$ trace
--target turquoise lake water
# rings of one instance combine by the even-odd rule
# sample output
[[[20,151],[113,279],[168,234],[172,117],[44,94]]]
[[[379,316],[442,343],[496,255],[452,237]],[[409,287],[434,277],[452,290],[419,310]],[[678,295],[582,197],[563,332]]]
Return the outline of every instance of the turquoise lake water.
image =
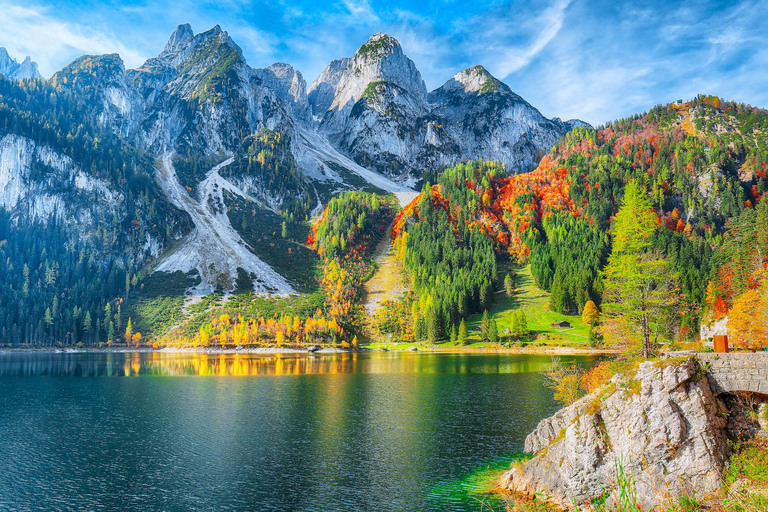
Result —
[[[559,409],[538,373],[552,361],[547,355],[384,353],[300,355],[218,355],[146,353],[4,353],[0,360],[0,511],[54,510],[223,511],[472,511],[502,509],[494,497],[483,494],[486,476],[506,467],[536,423]],[[594,358],[561,358],[589,364]]]

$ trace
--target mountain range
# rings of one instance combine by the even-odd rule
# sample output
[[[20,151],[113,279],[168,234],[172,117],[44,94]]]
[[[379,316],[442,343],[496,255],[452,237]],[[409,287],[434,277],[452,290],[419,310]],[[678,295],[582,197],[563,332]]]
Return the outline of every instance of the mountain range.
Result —
[[[120,55],[84,55],[43,81],[30,58],[19,64],[0,49],[0,74],[11,80],[37,78],[40,85],[26,85],[36,90],[47,88],[69,106],[59,131],[72,131],[70,122],[93,127],[89,137],[120,146],[154,182],[145,183],[145,197],[152,197],[152,212],[126,204],[138,191],[126,189],[132,169],[115,181],[89,161],[86,148],[72,149],[73,135],[55,145],[35,131],[25,134],[16,128],[17,120],[50,100],[18,105],[0,136],[0,204],[19,225],[31,222],[47,223],[52,215],[86,243],[93,237],[96,219],[113,219],[112,242],[97,249],[100,259],[124,259],[137,267],[156,260],[158,270],[196,272],[203,281],[193,289],[205,294],[223,283],[224,289],[233,289],[241,268],[252,278],[255,291],[284,294],[296,291],[294,285],[259,258],[259,248],[245,242],[226,214],[237,201],[246,202],[264,215],[278,215],[298,221],[317,214],[335,193],[345,190],[388,191],[407,197],[425,173],[468,159],[498,160],[513,172],[528,171],[565,133],[584,122],[548,119],[480,65],[461,72],[430,93],[414,63],[406,56],[397,40],[381,32],[370,37],[352,57],[334,60],[308,88],[301,72],[282,62],[257,70],[248,65],[239,46],[218,26],[196,35],[188,24],[178,26],[161,52],[136,69],[126,69]],[[115,226],[136,223],[141,241],[126,245],[126,238]],[[155,219],[158,211],[167,212],[167,219]],[[77,199],[88,197],[87,208]],[[10,94],[17,84],[6,84]]]

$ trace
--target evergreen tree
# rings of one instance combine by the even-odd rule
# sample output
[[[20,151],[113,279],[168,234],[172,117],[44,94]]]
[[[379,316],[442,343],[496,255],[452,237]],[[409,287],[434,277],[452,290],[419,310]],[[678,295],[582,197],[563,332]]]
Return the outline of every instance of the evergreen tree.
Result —
[[[488,313],[487,309],[484,310],[481,322],[481,326],[480,332],[482,341],[487,341],[489,337],[490,326],[490,322]]]
[[[465,320],[462,319],[459,326],[458,335],[457,340],[460,345],[465,345],[468,341],[468,332]]]
[[[527,336],[529,334],[529,330],[526,316],[525,311],[521,309],[519,315],[518,324],[519,334],[523,336]]]
[[[495,344],[499,344],[499,336],[497,324],[495,319],[490,321],[488,339],[491,343]]]
[[[510,329],[512,334],[518,336],[521,334],[520,317],[520,309],[515,309],[512,313],[512,320]]]
[[[508,273],[507,273],[504,280],[504,287],[506,295],[508,298],[512,298],[512,297],[514,293],[514,281],[510,274]]]

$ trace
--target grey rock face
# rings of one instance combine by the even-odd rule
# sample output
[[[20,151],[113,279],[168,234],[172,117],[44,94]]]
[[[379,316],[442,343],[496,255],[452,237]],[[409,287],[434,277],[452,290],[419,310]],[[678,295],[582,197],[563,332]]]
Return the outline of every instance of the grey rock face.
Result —
[[[33,62],[29,56],[24,59],[22,63],[18,63],[15,59],[11,58],[4,47],[0,47],[0,74],[7,78],[16,80],[23,79],[38,79],[43,77],[39,73],[37,63]]]
[[[353,57],[332,62],[309,88],[308,99],[315,119],[320,121],[319,129],[339,150],[360,164],[402,180],[415,179],[424,168],[433,169],[471,159],[489,159],[501,161],[513,172],[529,170],[566,133],[575,127],[589,125],[577,120],[548,119],[481,66],[472,67],[459,73],[437,90],[426,94],[423,82],[412,61],[405,56],[396,40],[383,34],[376,34],[358,50]]]
[[[699,495],[716,492],[720,488],[722,471],[729,460],[724,402],[715,397],[708,379],[693,359],[684,363],[660,367],[650,362],[641,364],[630,386],[618,380],[541,422],[525,441],[525,450],[536,454],[535,458],[525,464],[506,473],[501,482],[502,488],[525,495],[543,494],[562,506],[570,506],[592,500],[617,487],[617,464],[634,477],[639,506],[648,511],[667,497],[693,490]],[[612,494],[609,503],[617,497]]]
[[[300,72],[288,64],[282,63],[276,63],[266,68],[254,70],[255,75],[262,80],[264,86],[274,91],[286,106],[290,108],[291,112],[296,120],[306,123],[310,122],[311,118],[311,111],[307,96],[306,87],[306,82]]]
[[[460,143],[462,159],[491,159],[503,162],[512,170],[529,170],[566,132],[565,125],[548,120],[537,110],[516,94],[505,84],[495,78],[480,65],[460,72],[438,89],[429,94],[429,99],[434,113],[445,120],[446,129],[453,139]]]
[[[346,69],[350,59],[344,58],[342,59],[333,60],[310,86],[308,90],[308,99],[314,116],[321,117],[330,108],[335,96],[338,85],[342,75]]]
[[[424,101],[427,93],[425,85],[420,73],[413,62],[404,54],[398,40],[378,32],[359,48],[353,57],[332,62],[310,88],[310,94],[322,84],[332,87],[334,100],[323,110],[330,111],[348,111],[363,94],[371,82],[388,81],[411,93],[420,101]],[[326,102],[315,103],[315,112],[319,112]]]

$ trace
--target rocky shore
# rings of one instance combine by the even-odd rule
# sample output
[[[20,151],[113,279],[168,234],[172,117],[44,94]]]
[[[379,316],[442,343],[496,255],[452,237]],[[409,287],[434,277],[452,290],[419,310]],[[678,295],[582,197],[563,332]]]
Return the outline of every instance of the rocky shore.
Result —
[[[720,383],[709,372],[710,366],[731,368],[731,374],[755,375],[768,361],[767,354],[750,354],[751,358],[739,358],[735,364],[726,357],[719,359],[710,356],[705,363],[693,358],[640,363],[635,376],[617,376],[598,390],[541,422],[525,440],[525,451],[534,455],[533,459],[506,472],[499,483],[501,490],[523,496],[542,496],[562,508],[583,505],[606,496],[608,506],[616,501],[618,488],[631,484],[636,494],[636,503],[646,511],[683,495],[702,497],[719,492],[730,455],[729,439],[757,434],[764,414],[766,396],[756,392],[768,377],[768,371],[756,382],[757,390],[746,389],[723,392]]]

